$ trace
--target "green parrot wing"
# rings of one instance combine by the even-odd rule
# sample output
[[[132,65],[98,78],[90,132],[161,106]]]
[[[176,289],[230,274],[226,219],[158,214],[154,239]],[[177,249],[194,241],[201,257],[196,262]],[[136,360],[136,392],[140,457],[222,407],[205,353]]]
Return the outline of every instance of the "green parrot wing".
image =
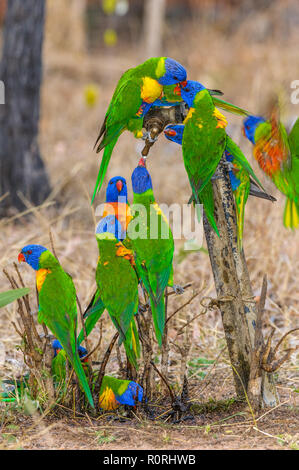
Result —
[[[235,201],[236,205],[237,230],[238,247],[240,251],[242,247],[243,234],[244,226],[245,206],[249,195],[250,189],[250,180],[248,174],[244,170],[240,170],[237,175],[241,182],[237,189],[234,192]]]
[[[53,358],[52,363],[52,373],[54,377],[54,380],[58,382],[62,382],[65,380],[66,374],[66,355],[64,350],[63,349],[59,351],[59,353]]]
[[[227,123],[226,119],[215,109],[212,99],[207,90],[202,90],[196,96],[194,103],[195,108],[191,108],[185,120],[185,127],[183,135],[182,147],[184,163],[186,169],[196,202],[200,202],[198,196],[213,175],[222,156],[225,147],[226,139],[225,127]]]
[[[298,118],[293,126],[288,138],[290,148],[292,156],[292,160],[294,158],[298,160],[299,160],[299,118]]]
[[[105,310],[105,306],[99,294],[98,289],[97,291],[92,300],[92,301],[84,313],[85,327],[87,336],[89,335],[100,318]],[[84,332],[82,328],[79,334],[78,339],[78,345],[80,345],[84,339]]]
[[[95,145],[99,144],[96,151],[99,152],[105,147],[92,199],[92,203],[96,194],[100,189],[103,183],[104,179],[109,163],[114,147],[120,135],[126,128],[129,124],[132,126],[131,120],[133,119],[137,121],[141,119],[137,114],[140,108],[142,101],[140,92],[141,80],[131,80],[123,84],[120,88],[117,95],[113,98],[113,105],[105,118],[105,129],[103,132],[103,125]]]
[[[127,235],[134,252],[137,272],[149,296],[157,340],[161,345],[165,321],[165,313],[164,292],[171,276],[174,247],[173,237],[167,219],[158,205],[154,202],[154,198],[152,190],[147,190],[143,195],[141,201],[138,195],[134,194],[134,204],[142,203],[146,209],[146,213],[134,217],[128,225]],[[146,236],[137,238],[132,234],[137,220],[141,230]],[[155,237],[152,237],[151,229],[156,228]]]
[[[212,98],[215,106],[228,112],[241,116],[246,116],[250,115],[250,113],[244,109],[237,106],[231,103],[225,101],[214,96]]]
[[[77,375],[91,406],[94,407],[92,396],[88,384],[78,353],[77,348],[76,334],[77,320],[76,293],[74,285],[70,276],[65,273],[60,265],[47,274],[39,292],[39,306],[38,321],[45,323],[62,345]]]
[[[257,183],[261,188],[262,188],[264,192],[265,190],[260,182],[256,176],[251,166],[247,160],[243,153],[236,143],[227,135],[226,144],[226,150],[233,155],[233,156],[237,163],[239,163],[244,169]]]
[[[133,256],[129,250],[111,234],[107,232],[96,236],[99,249],[99,259],[96,272],[96,279],[99,293],[102,301],[108,311],[109,315],[118,331],[120,335],[120,341],[124,342],[124,346],[131,343],[131,334],[130,325],[135,313],[138,311],[138,280],[134,269],[131,264]],[[131,348],[126,349],[128,356],[132,357]]]

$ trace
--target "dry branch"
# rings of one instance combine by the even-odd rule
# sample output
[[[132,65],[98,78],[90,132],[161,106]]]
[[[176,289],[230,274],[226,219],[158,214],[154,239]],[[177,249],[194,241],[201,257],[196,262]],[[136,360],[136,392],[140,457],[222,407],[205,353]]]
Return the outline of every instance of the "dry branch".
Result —
[[[262,405],[263,378],[264,372],[271,373],[275,372],[282,364],[288,360],[292,352],[293,352],[298,348],[291,348],[287,349],[285,354],[279,359],[275,360],[279,347],[285,338],[290,334],[298,330],[299,328],[293,329],[284,334],[273,350],[272,347],[272,341],[275,330],[273,327],[265,343],[262,328],[262,320],[267,292],[267,278],[265,274],[263,281],[260,299],[257,312],[257,318],[255,331],[254,346],[251,355],[251,363],[250,374],[247,393],[248,393],[248,398],[253,409],[257,412]]]

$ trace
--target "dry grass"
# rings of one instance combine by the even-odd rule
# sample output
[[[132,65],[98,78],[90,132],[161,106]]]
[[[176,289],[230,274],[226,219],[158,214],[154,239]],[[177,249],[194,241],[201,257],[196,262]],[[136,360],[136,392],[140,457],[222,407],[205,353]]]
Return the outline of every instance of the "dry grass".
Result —
[[[49,247],[49,228],[53,232],[56,249],[63,267],[72,275],[82,304],[86,306],[95,286],[94,275],[97,258],[97,248],[94,236],[94,215],[89,198],[92,192],[100,160],[91,149],[117,79],[123,70],[143,60],[142,50],[120,46],[109,54],[101,53],[90,56],[54,48],[49,30],[45,47],[45,55],[40,144],[52,182],[53,192],[42,208],[32,208],[29,218],[16,213],[17,220],[2,219],[0,223],[1,267],[10,267],[21,247],[30,242],[39,243]],[[243,409],[237,402],[226,410],[200,414],[192,428],[187,425],[152,424],[140,418],[126,424],[137,429],[139,438],[133,442],[123,425],[78,419],[48,417],[41,421],[39,417],[4,416],[3,429],[8,437],[1,437],[3,447],[44,448],[191,448],[265,448],[296,447],[298,443],[298,408],[299,368],[298,355],[294,354],[278,373],[278,384],[284,405],[259,420],[259,430],[254,430],[251,418],[246,415],[231,416]],[[244,25],[230,36],[220,28],[202,23],[196,18],[175,37],[168,29],[164,54],[180,60],[188,69],[189,77],[200,80],[211,88],[222,88],[226,98],[257,113],[268,111],[267,103],[278,90],[284,101],[283,118],[286,123],[299,113],[299,108],[289,103],[290,82],[298,77],[299,58],[297,53],[299,34],[294,28],[284,35],[283,28],[276,27],[260,41],[256,32],[269,24],[280,25],[279,17],[286,2],[277,2],[266,15],[261,14],[249,18]],[[267,273],[269,282],[268,297],[266,305],[268,325],[274,325],[278,334],[298,325],[299,295],[298,291],[299,257],[298,234],[285,230],[282,224],[284,198],[257,169],[257,165],[249,158],[265,186],[278,200],[275,204],[252,199],[247,203],[244,242],[244,246],[255,294],[259,294],[263,273]],[[148,159],[157,201],[168,203],[185,203],[190,193],[179,148],[160,137]],[[225,345],[220,313],[212,311],[192,323],[188,332],[191,345],[190,358],[203,357],[214,360]],[[0,358],[1,376],[18,376],[22,371],[22,357],[15,347],[19,340],[11,324],[16,318],[16,304],[0,311]],[[225,349],[205,383],[193,381],[192,397],[200,401],[229,399],[234,395],[233,382]],[[191,254],[180,264],[175,264],[175,282],[182,284],[192,281],[194,290],[204,287],[202,295],[216,296],[208,256],[201,252]],[[123,134],[115,148],[107,178],[120,174],[130,180],[131,173],[137,162],[140,145],[131,135]],[[172,321],[169,330],[170,338],[174,338],[177,328],[201,309],[199,296]],[[99,101],[94,108],[87,108],[84,98],[85,86],[96,82],[100,93]],[[172,347],[171,356],[171,382],[181,384],[180,355]],[[240,135],[238,118],[231,117],[230,131],[248,155],[252,155],[250,147]],[[102,355],[113,334],[113,329],[105,313],[103,342],[96,359]],[[34,273],[26,266],[20,266],[27,286],[34,286]],[[183,298],[170,298],[169,313],[192,294],[185,293]],[[114,352],[107,371],[115,372],[118,363]],[[97,326],[91,336],[92,344],[96,343],[99,330]],[[0,273],[2,291],[8,286]],[[97,202],[103,202],[104,192],[97,197]],[[177,241],[176,248],[177,253],[182,242]],[[162,437],[157,439],[157,426]],[[291,346],[297,340],[289,338]],[[12,442],[9,438],[10,434],[16,437]]]

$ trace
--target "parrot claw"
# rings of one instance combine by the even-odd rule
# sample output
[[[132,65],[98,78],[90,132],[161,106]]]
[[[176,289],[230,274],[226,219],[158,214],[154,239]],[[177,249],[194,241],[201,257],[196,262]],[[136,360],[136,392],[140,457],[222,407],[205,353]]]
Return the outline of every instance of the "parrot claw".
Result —
[[[150,131],[147,131],[143,133],[142,139],[146,141],[148,141],[148,142],[153,144],[154,143],[158,140],[158,136],[156,136],[153,138],[152,139]]]
[[[226,161],[221,162],[224,164],[222,165],[225,165],[227,167],[228,171],[233,171],[235,168],[232,162],[226,160]]]
[[[175,284],[174,283],[172,287],[175,293],[175,294],[179,295],[183,294],[185,290],[184,289],[182,286]]]
[[[145,141],[149,138],[148,137],[149,132],[147,131],[143,131],[143,135],[142,135],[141,139]]]
[[[189,109],[189,108],[186,104],[185,102],[181,102],[180,105],[180,112],[184,118],[187,116]]]

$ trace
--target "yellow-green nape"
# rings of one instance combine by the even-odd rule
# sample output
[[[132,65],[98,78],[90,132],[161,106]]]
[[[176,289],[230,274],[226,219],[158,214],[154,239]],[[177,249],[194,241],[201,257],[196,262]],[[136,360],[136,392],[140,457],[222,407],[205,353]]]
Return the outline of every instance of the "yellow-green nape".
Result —
[[[156,73],[156,76],[158,79],[162,77],[166,72],[165,61],[166,57],[161,57],[158,62],[155,73]]]
[[[96,238],[102,240],[115,240],[115,235],[109,232],[103,232],[101,233],[96,233]]]

